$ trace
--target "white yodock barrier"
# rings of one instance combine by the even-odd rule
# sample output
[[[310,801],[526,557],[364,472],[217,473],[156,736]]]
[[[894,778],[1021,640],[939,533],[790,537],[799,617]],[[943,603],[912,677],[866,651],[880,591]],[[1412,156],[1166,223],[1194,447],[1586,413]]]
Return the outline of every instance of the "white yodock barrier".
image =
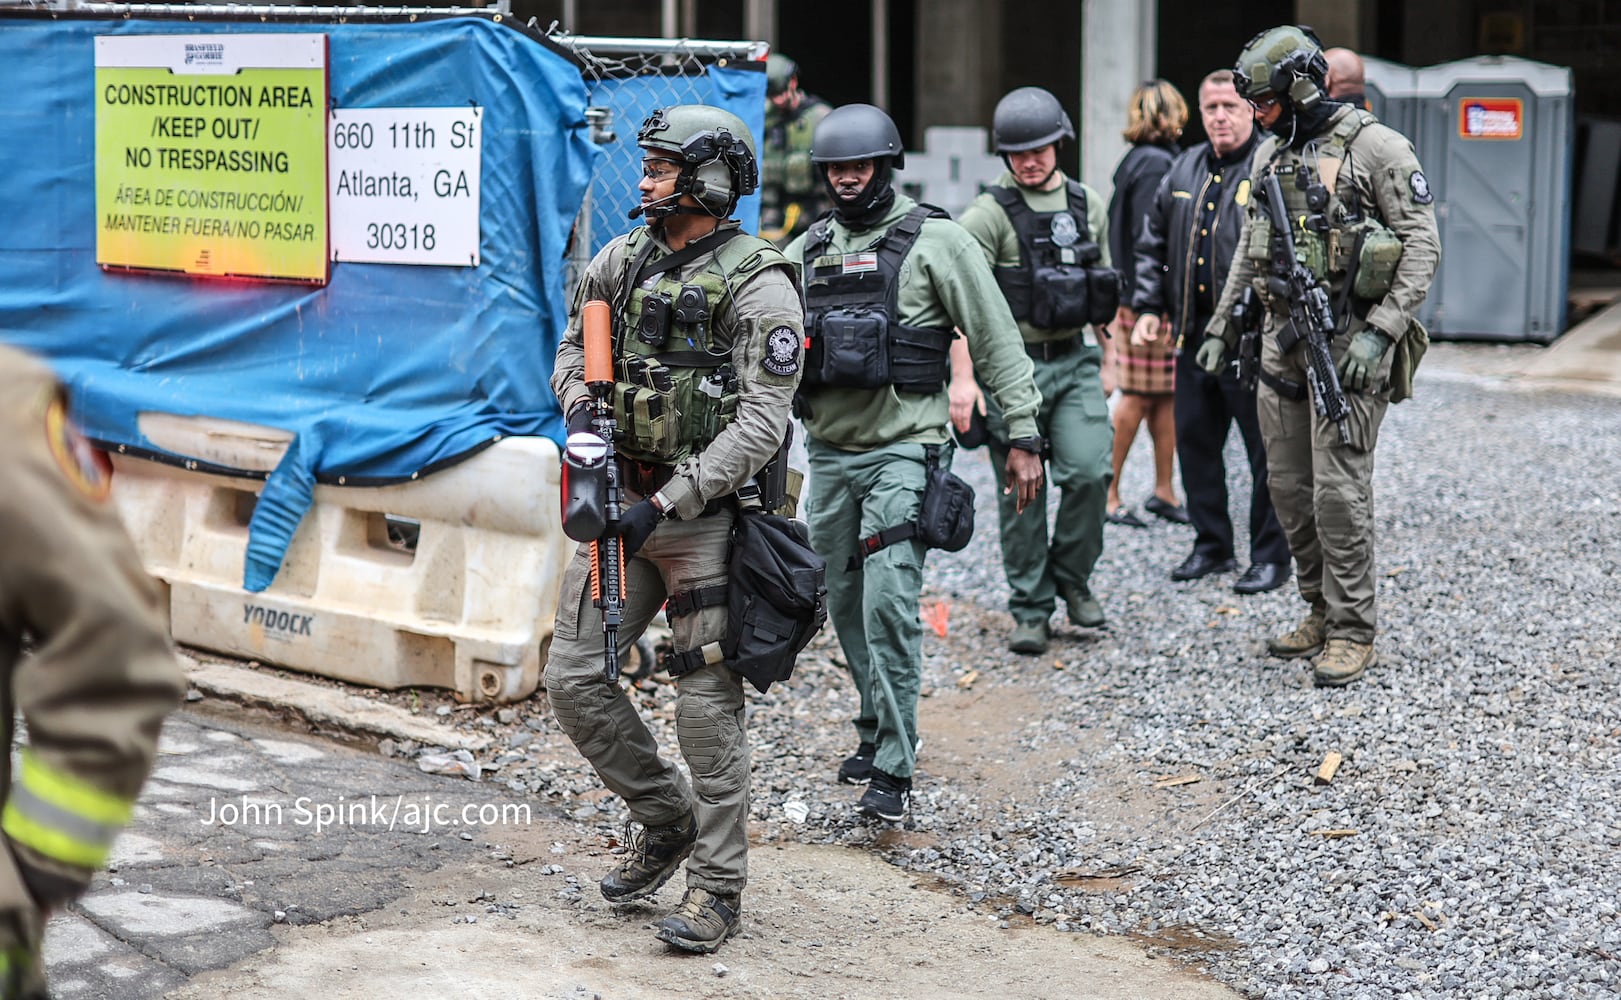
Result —
[[[499,441],[470,459],[410,483],[377,488],[318,485],[273,585],[259,594],[242,589],[248,525],[261,481],[193,471],[115,453],[113,494],[149,572],[168,585],[172,635],[179,642],[333,678],[389,689],[419,686],[451,688],[460,700],[505,702],[525,698],[536,689],[551,634],[562,571],[576,548],[559,526],[559,450],[547,438],[515,437]],[[220,420],[143,416],[142,431],[166,449],[235,468],[269,470],[281,458],[286,433]]]

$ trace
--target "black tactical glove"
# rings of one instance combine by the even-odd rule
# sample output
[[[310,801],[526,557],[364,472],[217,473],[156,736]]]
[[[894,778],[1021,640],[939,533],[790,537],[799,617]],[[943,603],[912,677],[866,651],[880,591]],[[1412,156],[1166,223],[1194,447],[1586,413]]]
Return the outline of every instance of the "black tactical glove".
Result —
[[[663,514],[656,508],[649,497],[639,501],[623,512],[618,523],[610,528],[611,533],[622,539],[622,550],[625,558],[631,558],[645,543],[663,518]]]
[[[594,407],[590,400],[582,400],[574,405],[569,411],[566,418],[566,433],[570,434],[590,430]]]

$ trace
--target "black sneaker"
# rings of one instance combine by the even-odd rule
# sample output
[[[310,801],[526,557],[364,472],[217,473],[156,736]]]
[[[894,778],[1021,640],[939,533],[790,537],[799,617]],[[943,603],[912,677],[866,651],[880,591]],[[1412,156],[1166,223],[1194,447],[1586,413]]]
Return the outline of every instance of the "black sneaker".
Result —
[[[857,751],[842,762],[838,770],[837,776],[840,783],[855,785],[867,784],[871,777],[876,750],[874,743],[864,741],[859,744]]]
[[[877,769],[872,769],[869,787],[858,800],[858,810],[865,815],[889,822],[900,822],[908,810],[912,784],[911,778],[899,778]]]
[[[655,827],[643,827],[631,836],[627,822],[627,857],[600,881],[599,888],[605,899],[613,903],[622,903],[650,896],[668,880],[680,864],[690,853],[697,838],[696,819],[690,815],[679,823]]]

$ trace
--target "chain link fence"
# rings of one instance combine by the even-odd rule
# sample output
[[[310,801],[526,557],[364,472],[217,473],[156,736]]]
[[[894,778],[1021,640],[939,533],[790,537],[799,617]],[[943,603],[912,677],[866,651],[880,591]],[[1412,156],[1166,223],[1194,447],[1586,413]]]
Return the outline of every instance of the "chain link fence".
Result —
[[[675,104],[711,104],[729,109],[750,126],[756,137],[763,135],[764,75],[760,68],[768,47],[763,42],[578,36],[556,30],[555,24],[546,37],[570,51],[580,60],[590,99],[586,117],[592,128],[592,139],[604,149],[595,166],[586,203],[582,205],[570,251],[570,289],[595,252],[633,225],[628,213],[639,204],[637,185],[641,178],[641,154],[634,138],[641,123],[654,109]],[[757,230],[758,194],[741,200],[735,213],[750,232]]]

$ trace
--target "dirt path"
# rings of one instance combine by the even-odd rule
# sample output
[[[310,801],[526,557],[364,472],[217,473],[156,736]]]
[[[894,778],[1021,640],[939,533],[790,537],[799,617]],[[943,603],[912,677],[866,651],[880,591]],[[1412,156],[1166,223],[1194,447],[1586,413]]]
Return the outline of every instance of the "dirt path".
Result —
[[[680,956],[655,940],[649,927],[677,897],[668,886],[654,899],[658,906],[614,910],[597,898],[593,877],[605,864],[592,847],[548,838],[570,836],[567,827],[535,824],[529,842],[514,845],[515,868],[444,869],[414,885],[401,899],[373,914],[321,926],[279,928],[277,947],[233,969],[200,977],[170,996],[197,1000],[227,995],[247,1000],[304,996],[370,998],[382,996],[642,1000],[687,997],[829,1000],[885,997],[1158,998],[1231,998],[1238,995],[1173,963],[1151,958],[1135,942],[1031,927],[1008,929],[869,854],[842,848],[793,845],[763,847],[752,854],[753,883],[746,897],[745,930],[716,956]],[[581,886],[577,903],[559,897],[575,874]],[[476,924],[455,923],[457,917],[477,916]],[[560,874],[536,874],[558,864]]]

